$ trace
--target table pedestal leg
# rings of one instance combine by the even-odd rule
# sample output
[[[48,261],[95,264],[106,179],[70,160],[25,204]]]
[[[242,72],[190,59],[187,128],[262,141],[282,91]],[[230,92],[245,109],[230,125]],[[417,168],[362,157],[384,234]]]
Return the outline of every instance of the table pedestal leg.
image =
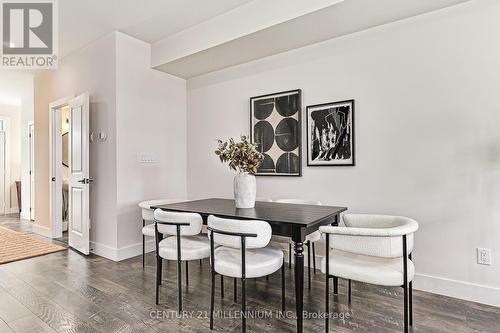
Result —
[[[303,332],[303,300],[304,278],[303,279],[304,272],[304,265],[303,246],[303,242],[294,242],[295,258],[295,290],[296,304],[297,326],[297,332]]]

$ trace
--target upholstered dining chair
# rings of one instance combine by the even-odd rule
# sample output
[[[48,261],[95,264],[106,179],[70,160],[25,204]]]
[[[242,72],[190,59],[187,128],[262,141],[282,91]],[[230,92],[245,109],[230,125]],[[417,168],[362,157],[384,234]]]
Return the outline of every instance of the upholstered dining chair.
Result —
[[[176,203],[186,201],[185,199],[160,199],[158,200],[150,200],[141,202],[138,204],[142,211],[142,221],[143,225],[142,230],[142,263],[143,269],[145,266],[145,251],[146,237],[154,238],[155,236],[154,213],[151,207],[161,205]]]
[[[308,288],[311,289],[311,247],[312,249],[312,255],[313,271],[316,275],[316,266],[315,243],[321,239],[320,231],[316,231],[306,236],[305,245],[307,246],[308,266]],[[297,204],[312,205],[323,205],[320,201],[313,200],[291,199],[276,199],[272,202],[281,203]],[[272,241],[276,243],[288,244],[289,252],[289,267],[291,267],[292,259],[292,243],[290,237],[277,236],[273,236]]]
[[[351,280],[383,286],[402,287],[404,291],[404,333],[408,332],[408,325],[413,326],[412,292],[412,282],[415,272],[415,267],[411,255],[414,245],[414,234],[418,228],[418,223],[410,218],[397,216],[357,214],[345,214],[343,218],[345,227],[325,226],[320,227],[320,232],[324,234],[326,242],[326,254],[321,263],[321,271],[326,274],[325,299],[326,312],[329,313],[329,279],[333,277],[348,279],[348,302],[351,303]],[[329,332],[329,316],[326,314],[326,332]]]
[[[267,276],[281,269],[282,295],[282,310],[285,311],[285,279],[283,251],[268,245],[270,241],[272,232],[270,224],[264,221],[256,220],[237,220],[220,218],[213,216],[209,216],[208,225],[210,244],[211,278],[210,328],[212,331],[214,318],[215,278],[216,274],[241,279],[241,290],[242,332],[246,332],[246,279]]]
[[[179,312],[182,312],[182,290],[181,261],[185,261],[186,285],[189,283],[188,276],[188,261],[194,260],[198,260],[210,257],[210,245],[207,237],[200,234],[202,228],[203,222],[201,215],[194,213],[184,213],[164,211],[157,209],[154,211],[156,250],[157,258],[156,271],[156,304],[159,304],[159,295],[162,278],[162,263],[163,259],[177,261],[178,303]],[[163,239],[163,235],[169,235],[169,237]]]

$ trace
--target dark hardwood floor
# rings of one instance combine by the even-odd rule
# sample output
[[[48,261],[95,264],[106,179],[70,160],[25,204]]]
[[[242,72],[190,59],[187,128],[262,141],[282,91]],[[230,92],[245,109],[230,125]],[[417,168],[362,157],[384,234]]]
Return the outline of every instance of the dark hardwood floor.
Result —
[[[197,261],[190,263],[188,288],[184,285],[184,315],[177,317],[176,264],[164,262],[164,278],[159,306],[154,305],[154,281],[155,271],[153,254],[148,255],[146,269],[142,268],[140,256],[117,263],[94,255],[86,257],[70,249],[65,251],[7,264],[0,265],[0,332],[209,332],[207,313],[209,306],[210,286],[209,265],[206,259],[200,267]],[[353,303],[348,307],[345,292],[345,283],[341,282],[340,295],[332,295],[331,313],[345,318],[331,320],[331,332],[402,332],[402,289],[377,287],[353,282]],[[414,327],[412,332],[500,332],[500,309],[419,291],[414,291]],[[272,315],[267,318],[248,319],[249,332],[295,332],[295,322],[293,318],[276,318],[281,304],[280,274],[276,273],[268,279],[251,279],[247,282],[248,294],[248,311],[256,310],[261,317]],[[225,278],[225,299],[220,299],[220,283],[217,284],[216,311],[223,311],[215,321],[215,332],[239,332],[240,318],[228,318],[237,314],[240,304],[233,304],[232,279]],[[313,277],[312,290],[305,290],[305,310],[312,315],[323,312],[324,306],[324,276],[320,272]],[[21,222],[14,216],[0,217],[0,225],[29,234],[32,228],[29,222]],[[292,271],[287,268],[287,314],[293,317],[294,312]],[[305,319],[304,332],[324,332],[324,319]]]

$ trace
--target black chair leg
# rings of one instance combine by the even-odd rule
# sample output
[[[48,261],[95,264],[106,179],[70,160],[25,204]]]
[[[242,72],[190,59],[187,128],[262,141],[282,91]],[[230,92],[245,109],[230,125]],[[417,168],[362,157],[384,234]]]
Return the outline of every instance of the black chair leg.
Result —
[[[413,307],[412,286],[412,281],[410,281],[409,284],[409,325],[412,326],[413,326]],[[409,253],[408,257],[410,261],[411,259],[412,261],[412,253]]]
[[[237,301],[237,278],[233,278],[233,299],[236,304]]]
[[[329,243],[329,235],[330,234],[326,233],[326,245],[325,249],[326,253],[325,256],[326,256],[325,260],[326,258],[325,287],[325,314],[326,312],[325,319],[325,332],[329,333],[329,316],[330,312],[329,299],[330,288],[329,283],[330,278],[329,267],[329,250],[330,252]]]
[[[312,246],[313,262],[313,271],[315,275],[316,273],[316,261],[315,248],[315,244],[313,241]]]
[[[142,267],[145,268],[145,237],[143,234],[142,239]]]
[[[285,302],[286,304],[285,291],[286,291],[285,284],[285,261],[283,258],[283,263],[281,271],[281,275],[282,291],[282,311],[285,312],[285,306],[286,308]]]
[[[182,277],[181,268],[181,261],[179,258],[177,261],[177,265],[178,283],[178,311],[179,313],[182,312],[182,285],[181,281]]]
[[[161,264],[162,260],[160,256],[158,255],[157,254],[156,271],[156,297],[155,304],[158,305],[159,303],[159,288],[161,284],[162,274],[162,266]]]
[[[202,259],[199,260],[199,265],[202,266]]]
[[[289,244],[289,267],[291,270],[292,262],[292,246],[290,242]]]
[[[189,270],[188,266],[188,262],[186,259],[185,264],[186,278],[185,276],[186,284],[187,287],[189,285],[188,270]]]
[[[333,282],[334,294],[338,294],[338,277],[333,277]]]
[[[348,304],[351,304],[352,294],[352,282],[349,278],[348,283]]]
[[[213,330],[213,326],[214,316],[213,318],[214,312],[214,308],[215,290],[215,272],[212,268],[211,279],[211,293],[210,312],[210,330]]]
[[[269,281],[269,275],[266,275],[266,281]]]
[[[408,286],[406,282],[403,287],[404,289],[404,332],[407,333],[408,333],[409,328],[408,327]]]
[[[224,298],[224,280],[223,275],[220,275],[221,291],[221,298]]]
[[[241,279],[242,285],[242,307],[241,305],[242,311],[242,333],[246,333],[246,279],[244,278]]]
[[[311,290],[311,249],[310,242],[309,240],[306,244],[307,246],[308,264],[308,289]]]
[[[413,311],[412,288],[412,280],[409,284],[409,325],[412,326],[413,326]]]
[[[408,257],[407,250],[407,240],[406,235],[403,235],[403,277],[404,299],[404,333],[408,333],[409,328],[408,325],[408,270],[407,265],[408,267],[407,261]]]
[[[142,266],[144,269],[145,265],[145,237],[143,234],[142,239]],[[145,221],[143,218],[143,228],[145,225]]]

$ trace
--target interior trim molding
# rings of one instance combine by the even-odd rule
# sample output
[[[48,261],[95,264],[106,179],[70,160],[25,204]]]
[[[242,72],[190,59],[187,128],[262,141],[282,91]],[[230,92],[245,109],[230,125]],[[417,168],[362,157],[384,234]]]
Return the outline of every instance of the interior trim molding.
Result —
[[[416,273],[414,281],[414,288],[419,290],[447,296],[480,303],[493,306],[500,307],[500,288],[451,279],[440,277]]]
[[[20,218],[26,220],[30,220],[30,212],[28,211],[22,211],[20,214]]]
[[[52,232],[51,228],[34,223],[32,227],[33,232],[40,235],[51,239],[52,238]]]
[[[118,261],[117,258],[117,249],[103,244],[92,241],[90,241],[90,252],[99,256],[104,257],[113,261]]]
[[[137,256],[142,255],[142,242],[127,246],[119,248],[114,248],[107,245],[102,244],[91,241],[90,244],[90,252],[95,254],[117,262],[131,258]],[[149,239],[151,240],[146,240],[146,253],[150,252],[155,251],[155,243],[153,239]]]

